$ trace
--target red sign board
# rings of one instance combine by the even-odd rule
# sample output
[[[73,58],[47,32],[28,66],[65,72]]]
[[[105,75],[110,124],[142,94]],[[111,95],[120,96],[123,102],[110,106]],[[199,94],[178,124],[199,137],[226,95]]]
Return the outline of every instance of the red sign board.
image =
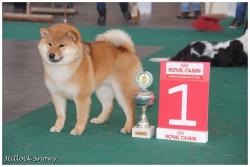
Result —
[[[161,139],[176,140],[195,142],[199,142],[206,143],[208,139],[208,111],[209,89],[210,67],[210,63],[198,62],[183,62],[165,61],[161,62],[160,77],[160,87],[158,121],[158,125],[156,137]]]

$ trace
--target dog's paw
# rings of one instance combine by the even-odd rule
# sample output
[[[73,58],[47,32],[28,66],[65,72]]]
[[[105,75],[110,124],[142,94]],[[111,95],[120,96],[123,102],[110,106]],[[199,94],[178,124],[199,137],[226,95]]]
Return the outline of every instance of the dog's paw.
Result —
[[[62,131],[61,130],[64,128],[62,127],[57,126],[53,126],[50,128],[50,132],[54,133],[58,133]]]
[[[71,130],[70,134],[76,136],[77,135],[81,135],[83,132],[84,131],[79,129],[75,128]]]
[[[104,123],[104,120],[99,118],[100,117],[94,117],[96,118],[92,118],[90,121],[90,123],[95,124],[100,124]]]
[[[125,127],[121,129],[121,133],[123,134],[127,134],[132,132],[132,128],[130,127]]]

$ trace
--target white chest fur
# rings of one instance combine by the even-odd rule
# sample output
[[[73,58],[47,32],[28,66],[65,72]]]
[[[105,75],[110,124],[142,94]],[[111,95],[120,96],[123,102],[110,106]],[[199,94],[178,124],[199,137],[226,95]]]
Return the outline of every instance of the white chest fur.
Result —
[[[67,98],[73,99],[78,95],[79,89],[77,85],[75,84],[63,82],[56,82],[49,79],[46,79],[45,81],[46,85],[52,95],[53,94],[63,96]]]
[[[45,78],[45,83],[51,94],[54,94],[64,96],[64,97],[72,99],[77,96],[78,92],[79,92],[79,88],[77,84],[69,82],[70,77],[74,74],[75,70],[69,68],[65,66],[66,67],[61,66],[61,67],[54,66],[56,67],[51,66],[50,67],[46,67],[45,71],[47,76],[49,76]]]

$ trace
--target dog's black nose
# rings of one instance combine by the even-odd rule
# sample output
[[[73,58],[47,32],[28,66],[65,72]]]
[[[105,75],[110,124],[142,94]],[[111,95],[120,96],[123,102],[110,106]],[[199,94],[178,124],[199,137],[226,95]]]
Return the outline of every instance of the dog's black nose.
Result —
[[[55,54],[54,53],[50,53],[49,56],[50,59],[54,59],[55,58]]]

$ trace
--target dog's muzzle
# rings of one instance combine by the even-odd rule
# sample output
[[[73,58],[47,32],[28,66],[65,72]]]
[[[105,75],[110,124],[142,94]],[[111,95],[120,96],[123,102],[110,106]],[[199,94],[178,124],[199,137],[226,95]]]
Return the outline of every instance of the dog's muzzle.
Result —
[[[61,57],[58,59],[56,59],[56,55],[54,53],[50,53],[48,57],[49,57],[49,61],[54,62],[52,63],[58,62],[63,58]]]

